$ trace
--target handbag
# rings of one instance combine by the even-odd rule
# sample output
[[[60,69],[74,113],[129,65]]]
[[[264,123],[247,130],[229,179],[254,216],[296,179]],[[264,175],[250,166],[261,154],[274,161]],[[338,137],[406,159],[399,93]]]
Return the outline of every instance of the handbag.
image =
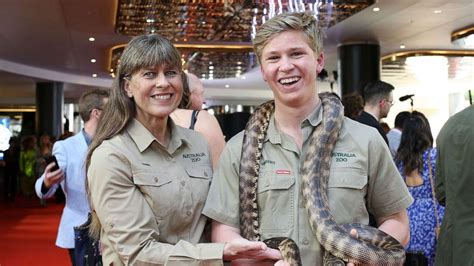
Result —
[[[429,176],[432,193],[433,206],[434,210],[435,218],[436,221],[435,234],[436,239],[438,239],[440,230],[440,224],[438,210],[437,205],[437,201],[435,195],[435,191],[433,179],[432,175],[431,160],[431,156],[429,152],[428,155],[428,164]]]
[[[75,256],[75,266],[102,266],[102,259],[100,251],[100,241],[90,236],[89,231],[90,226],[92,219],[92,215],[89,211],[87,220],[84,224],[74,227],[74,234],[75,246],[74,250]]]

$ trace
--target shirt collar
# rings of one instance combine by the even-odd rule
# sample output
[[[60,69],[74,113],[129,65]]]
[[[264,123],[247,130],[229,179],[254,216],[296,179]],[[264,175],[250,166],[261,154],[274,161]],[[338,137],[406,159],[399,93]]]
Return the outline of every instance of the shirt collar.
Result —
[[[89,146],[90,145],[92,141],[92,137],[89,135],[87,133],[84,129],[84,127],[81,131],[85,139],[87,146]]]
[[[322,105],[320,100],[318,104],[308,116],[308,117],[304,119],[301,125],[302,128],[309,126],[315,127],[321,123],[322,119]],[[270,118],[269,125],[267,130],[267,134],[265,138],[265,141],[269,141],[273,144],[281,144],[281,141],[282,142],[280,133],[277,129],[275,124],[275,120],[274,113],[273,113]]]
[[[137,119],[132,119],[129,123],[126,130],[136,144],[140,152],[142,152],[150,146],[154,141],[165,150],[167,150],[171,155],[175,151],[184,143],[191,145],[186,139],[181,130],[184,130],[175,125],[172,119],[168,119],[168,125],[170,128],[170,134],[171,138],[169,143],[168,148],[161,146],[156,139],[148,129],[141,123]]]

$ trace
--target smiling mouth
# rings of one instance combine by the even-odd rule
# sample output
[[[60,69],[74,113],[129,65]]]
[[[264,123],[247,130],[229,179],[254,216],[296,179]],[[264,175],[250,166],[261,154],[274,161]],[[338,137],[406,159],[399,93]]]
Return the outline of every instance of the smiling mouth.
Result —
[[[151,98],[159,100],[165,100],[170,99],[172,95],[170,94],[162,94],[158,95],[152,95]]]
[[[279,80],[279,83],[283,85],[291,85],[299,81],[300,79],[300,77],[291,77],[289,78],[284,78]]]

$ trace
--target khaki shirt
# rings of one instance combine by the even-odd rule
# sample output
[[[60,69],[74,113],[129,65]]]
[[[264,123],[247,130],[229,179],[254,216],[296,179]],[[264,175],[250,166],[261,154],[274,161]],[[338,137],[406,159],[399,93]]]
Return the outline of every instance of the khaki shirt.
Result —
[[[384,217],[406,209],[413,200],[395,166],[387,146],[375,129],[344,117],[342,131],[333,151],[328,188],[329,205],[332,214],[338,223],[354,223],[368,224],[369,220],[368,210],[376,217]],[[322,121],[321,105],[302,123],[303,139],[303,151],[301,152],[293,140],[276,129],[273,115],[270,121],[266,140],[264,141],[262,162],[258,184],[258,197],[260,232],[262,239],[280,236],[290,237],[298,243],[302,255],[303,265],[322,265],[321,248],[309,225],[307,212],[303,203],[300,172],[309,141],[310,132]],[[239,198],[238,173],[243,135],[242,131],[229,141],[223,152],[211,186],[203,213],[207,216],[222,223],[239,228]]]
[[[169,120],[172,135],[168,148],[162,146],[142,124],[133,119],[122,133],[104,142],[94,151],[88,173],[89,186],[93,208],[96,212],[102,226],[101,234],[102,252],[104,265],[183,265],[199,265],[200,261],[213,265],[222,265],[223,244],[200,244],[207,218],[201,214],[208,192],[212,177],[211,161],[207,143],[201,135],[191,130],[176,126]]]

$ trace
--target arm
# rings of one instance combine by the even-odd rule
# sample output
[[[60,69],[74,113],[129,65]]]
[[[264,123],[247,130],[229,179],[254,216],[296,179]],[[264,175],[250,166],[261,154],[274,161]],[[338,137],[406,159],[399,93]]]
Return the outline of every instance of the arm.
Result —
[[[66,168],[67,160],[66,153],[63,146],[61,145],[62,141],[57,141],[53,147],[52,155],[55,155],[59,165],[59,169],[55,171],[50,171],[54,164],[52,163],[46,166],[44,172],[41,177],[37,179],[35,185],[35,189],[36,193],[39,198],[50,198],[55,195],[55,193],[60,183],[64,180],[65,176],[64,172]]]
[[[199,112],[197,121],[195,126],[195,130],[201,133],[205,137],[208,142],[211,152],[213,167],[215,169],[225,145],[225,138],[218,122],[217,119],[206,111]]]
[[[245,258],[249,259],[260,260],[281,260],[282,258],[279,250],[272,249],[267,247],[263,242],[255,241],[250,241],[240,236],[240,229],[220,223],[216,221],[212,221],[212,242],[222,242],[226,243],[224,247],[224,260],[232,260]]]
[[[384,232],[390,235],[399,241],[402,245],[407,246],[409,242],[410,234],[409,221],[408,216],[406,210],[403,210],[392,215],[384,217],[377,218],[377,224],[379,229]]]
[[[413,201],[413,199],[397,169],[387,148],[380,138],[374,138],[369,144],[369,163],[368,204],[370,212],[375,216],[378,228],[395,238],[403,245],[407,245],[409,240],[409,221],[406,210]]]

